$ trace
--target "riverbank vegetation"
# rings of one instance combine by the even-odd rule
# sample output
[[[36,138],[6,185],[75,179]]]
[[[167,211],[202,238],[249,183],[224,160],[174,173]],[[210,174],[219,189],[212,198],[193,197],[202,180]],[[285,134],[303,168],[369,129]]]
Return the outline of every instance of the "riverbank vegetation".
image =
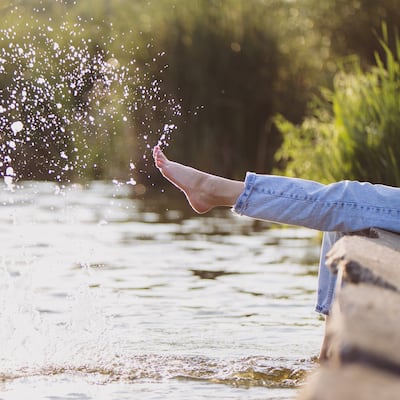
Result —
[[[304,176],[321,181],[328,182],[344,179],[354,179],[400,186],[400,136],[399,132],[400,120],[400,41],[398,36],[395,40],[395,50],[391,51],[388,45],[388,35],[384,26],[382,46],[385,51],[384,57],[376,56],[376,65],[365,72],[361,69],[359,58],[355,58],[347,67],[349,71],[343,68],[335,75],[333,89],[323,91],[322,100],[311,105],[308,116],[297,126],[282,117],[275,121],[283,134],[284,142],[276,155],[277,160],[285,160],[285,173],[294,176]],[[311,156],[308,149],[312,149]]]
[[[398,177],[386,175],[382,170],[389,165],[392,170],[400,161],[399,138],[394,129],[399,113],[396,89],[397,73],[389,70],[397,65],[397,43],[394,38],[400,19],[400,10],[396,1],[336,0],[325,2],[314,0],[195,0],[158,0],[148,1],[98,0],[95,7],[89,0],[9,0],[2,3],[3,25],[1,32],[2,58],[0,74],[3,167],[11,165],[19,178],[57,179],[100,178],[134,179],[145,183],[156,179],[150,158],[150,148],[160,139],[166,145],[170,156],[208,171],[240,179],[246,170],[261,172],[279,171],[328,181],[339,178],[370,179],[398,184]],[[374,145],[366,146],[355,139],[364,135]],[[12,121],[21,121],[24,129],[11,129]],[[359,99],[347,96],[349,90],[359,94]],[[386,88],[381,82],[391,75]],[[383,37],[381,28],[383,22],[387,28]]]

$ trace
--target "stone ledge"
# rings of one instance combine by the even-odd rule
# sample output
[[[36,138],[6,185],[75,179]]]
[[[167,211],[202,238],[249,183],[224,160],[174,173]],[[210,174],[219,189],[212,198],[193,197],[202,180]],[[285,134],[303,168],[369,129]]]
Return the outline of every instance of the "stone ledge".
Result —
[[[353,365],[340,368],[321,368],[310,376],[305,385],[299,392],[298,400],[390,400],[397,399],[400,395],[400,380],[396,377],[380,371],[362,366]]]
[[[330,357],[308,381],[299,396],[299,400],[354,400],[386,400],[400,398],[400,277],[400,235],[376,229],[371,229],[363,232],[345,236],[335,244],[328,254],[327,264],[338,277],[334,303],[327,326],[327,335]]]
[[[365,282],[385,288],[400,292],[400,250],[400,235],[375,229],[370,231],[370,237],[360,236],[345,236],[334,245],[327,257],[327,265],[331,268],[333,272],[338,274],[341,281],[355,283]]]
[[[340,364],[357,362],[363,364],[371,365],[400,375],[400,352],[398,346],[400,342],[400,331],[399,327],[400,313],[400,294],[365,284],[347,285],[339,292],[332,310],[332,315],[328,322],[327,334],[330,339],[330,350],[333,361]]]

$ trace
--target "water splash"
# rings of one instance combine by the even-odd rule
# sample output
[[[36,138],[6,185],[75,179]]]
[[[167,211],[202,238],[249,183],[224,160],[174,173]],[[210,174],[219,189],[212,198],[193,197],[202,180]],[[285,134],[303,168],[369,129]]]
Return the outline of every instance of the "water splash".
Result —
[[[151,380],[161,381],[166,379],[171,380],[200,381],[245,388],[256,387],[263,387],[277,389],[297,388],[304,383],[308,375],[315,368],[315,364],[310,360],[299,360],[297,367],[289,366],[289,362],[284,360],[276,360],[257,357],[249,357],[242,359],[234,359],[229,361],[197,356],[183,356],[139,355],[132,354],[102,363],[85,363],[80,366],[67,364],[35,370],[35,376],[65,374],[86,374],[87,379],[94,383],[100,384],[121,383],[131,383]],[[10,381],[24,377],[32,376],[31,371],[21,370],[10,374],[0,374],[0,381]]]
[[[55,324],[56,315],[49,310],[44,309],[38,310],[32,283],[35,272],[31,269],[23,273],[11,273],[4,266],[0,271],[0,300],[1,314],[0,343],[7,343],[0,355],[0,381],[12,381],[19,378],[37,376],[53,376],[59,374],[85,374],[92,383],[105,384],[114,382],[129,383],[146,380],[194,380],[240,387],[292,388],[301,385],[310,371],[314,369],[316,363],[311,359],[298,360],[260,356],[214,358],[208,356],[176,354],[138,354],[137,351],[131,352],[115,336],[112,321],[106,318],[102,308],[101,292],[96,296],[91,288],[92,268],[85,264],[75,266],[81,274],[81,285],[73,291],[73,295],[64,296],[63,303],[68,305],[68,311],[63,313],[63,318]]]
[[[105,317],[96,304],[96,299],[84,279],[80,287],[75,289],[73,294],[64,299],[65,306],[69,309],[63,319],[55,323],[54,312],[43,309],[39,310],[32,287],[33,269],[29,268],[22,273],[12,273],[3,267],[1,271],[0,302],[1,310],[0,317],[2,322],[0,332],[0,343],[8,345],[2,347],[0,358],[0,380],[6,377],[14,379],[23,376],[29,376],[58,371],[66,368],[77,371],[87,367],[96,365],[101,368],[104,362],[108,362],[118,354],[118,344],[112,343],[112,334]]]
[[[24,183],[24,190],[0,191],[1,208],[0,219],[4,225],[2,241],[5,245],[0,260],[0,381],[6,389],[26,386],[26,382],[85,381],[107,387],[136,383],[140,385],[150,381],[162,386],[179,384],[183,386],[220,384],[222,391],[233,388],[292,388],[302,383],[305,376],[315,365],[312,359],[297,359],[299,352],[289,352],[282,358],[268,350],[278,342],[281,347],[286,343],[278,333],[274,336],[265,324],[271,321],[271,315],[254,320],[259,328],[249,321],[248,306],[253,310],[259,295],[250,295],[247,306],[239,305],[230,318],[221,318],[220,310],[210,319],[208,307],[191,307],[193,296],[203,301],[203,295],[195,294],[209,286],[215,296],[230,300],[229,293],[237,297],[239,288],[248,289],[244,275],[226,273],[217,280],[202,280],[199,287],[190,271],[199,271],[198,267],[193,266],[171,275],[171,267],[181,258],[199,263],[199,248],[180,253],[180,246],[186,248],[200,232],[215,232],[215,225],[219,229],[217,237],[202,244],[209,250],[220,242],[221,258],[217,251],[200,262],[216,265],[215,271],[224,271],[226,248],[236,249],[244,231],[232,224],[232,219],[191,220],[189,224],[178,225],[174,218],[160,225],[143,221],[157,221],[148,209],[135,214],[138,202],[129,197],[130,186],[117,181],[113,184],[95,183],[86,186],[39,182]],[[219,320],[228,325],[222,331],[212,330],[202,339],[202,328]],[[225,342],[226,331],[236,336],[241,329],[249,330],[244,337],[251,342],[250,347],[244,346],[239,334],[235,340]],[[232,279],[245,282],[228,290],[229,285],[215,286],[226,278]],[[261,246],[272,239],[269,235],[251,239],[251,246]],[[291,309],[297,321],[300,306],[295,300]],[[260,272],[264,273],[265,263],[262,258],[254,264],[260,264]],[[232,235],[232,243],[226,238],[226,227]],[[273,344],[263,348],[259,345],[265,341]],[[259,356],[257,352],[275,356]],[[280,253],[275,247],[271,253]],[[180,329],[187,324],[187,331]]]
[[[103,27],[97,26],[99,36],[87,34],[86,29],[93,28],[93,21],[79,17],[75,20],[68,17],[68,7],[64,16],[45,18],[46,8],[34,8],[28,21],[15,19],[0,30],[0,80],[3,84],[0,90],[0,130],[2,134],[0,142],[0,165],[3,169],[2,176],[8,166],[13,166],[15,179],[44,178],[61,181],[85,175],[88,170],[101,171],[101,164],[116,151],[114,135],[128,135],[127,142],[133,142],[128,136],[134,134],[143,142],[144,150],[151,148],[159,139],[165,145],[176,127],[172,120],[180,115],[180,102],[162,91],[162,82],[155,75],[155,71],[165,53],[161,52],[145,63],[138,61],[135,53],[142,50],[133,44],[126,44],[126,39],[118,35],[111,22],[101,21]],[[19,10],[17,6],[11,10],[11,14],[18,14]],[[135,180],[130,174],[129,184],[134,184]],[[149,42],[147,51],[151,52],[152,46]],[[132,173],[132,169],[127,169],[127,175]],[[58,4],[67,4],[62,1],[56,0]]]
[[[8,166],[6,169],[4,176],[4,181],[6,188],[6,190],[10,190],[10,191],[14,190],[14,179],[15,175],[14,170],[11,166]]]
[[[177,129],[177,126],[174,124],[165,124],[163,128],[163,131],[158,143],[159,146],[168,146],[169,140],[171,139],[171,135],[173,131]]]

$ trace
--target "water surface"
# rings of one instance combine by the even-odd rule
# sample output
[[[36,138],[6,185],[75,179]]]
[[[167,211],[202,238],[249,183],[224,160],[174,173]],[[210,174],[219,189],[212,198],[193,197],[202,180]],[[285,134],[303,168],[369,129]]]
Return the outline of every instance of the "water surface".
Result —
[[[308,371],[315,367],[313,359],[318,352],[323,330],[322,322],[314,310],[319,241],[316,232],[298,228],[270,229],[269,225],[233,215],[229,210],[220,210],[205,216],[194,216],[184,203],[174,207],[168,204],[168,196],[162,193],[157,196],[165,206],[155,206],[152,201],[132,198],[129,185],[95,182],[88,185],[63,187],[52,183],[26,182],[12,191],[0,188],[0,235],[2,246],[0,262],[0,399],[8,400],[26,398],[68,400],[105,399],[110,400],[139,398],[148,399],[292,399]]]

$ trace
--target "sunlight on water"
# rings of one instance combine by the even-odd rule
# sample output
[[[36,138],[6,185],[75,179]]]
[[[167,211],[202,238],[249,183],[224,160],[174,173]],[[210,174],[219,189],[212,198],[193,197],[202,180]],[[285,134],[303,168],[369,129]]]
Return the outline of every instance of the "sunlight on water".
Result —
[[[151,201],[134,199],[146,190],[135,181],[139,159],[126,162],[127,179],[113,179],[110,183],[70,184],[71,177],[82,177],[87,169],[96,169],[103,150],[111,146],[113,134],[133,130],[143,143],[143,158],[154,143],[167,146],[181,116],[180,101],[163,92],[162,83],[152,72],[166,53],[157,53],[149,64],[141,64],[135,57],[142,49],[115,34],[112,24],[105,19],[91,36],[85,30],[90,17],[47,19],[45,6],[35,7],[27,20],[19,18],[22,2],[7,8],[0,34],[0,78],[5,83],[0,89],[0,169],[3,180],[0,190],[0,239],[3,244],[0,262],[0,400],[27,398],[46,399],[126,399],[134,397],[157,399],[216,399],[221,398],[290,399],[313,367],[321,336],[321,322],[313,312],[316,266],[319,251],[314,232],[306,230],[270,230],[268,226],[235,216],[229,212],[213,213],[208,217],[183,217],[182,205],[154,208]],[[45,178],[57,183],[26,181],[22,179]],[[111,49],[118,45],[118,59]],[[142,121],[134,121],[140,111]],[[146,50],[151,52],[152,44],[148,42]],[[76,3],[55,0],[58,4]]]
[[[13,399],[28,393],[39,398],[77,399],[96,398],[120,399],[135,394],[150,398],[210,398],[289,399],[295,395],[293,388],[302,383],[307,372],[313,369],[322,331],[321,322],[313,311],[316,265],[319,245],[314,242],[314,232],[300,229],[282,230],[254,229],[252,221],[234,217],[230,212],[203,217],[183,219],[179,210],[159,213],[148,204],[130,198],[129,185],[93,183],[87,186],[74,185],[61,187],[55,184],[27,182],[10,191],[0,190],[0,221],[5,228],[0,232],[2,243],[7,243],[1,255],[0,278],[0,399]]]

